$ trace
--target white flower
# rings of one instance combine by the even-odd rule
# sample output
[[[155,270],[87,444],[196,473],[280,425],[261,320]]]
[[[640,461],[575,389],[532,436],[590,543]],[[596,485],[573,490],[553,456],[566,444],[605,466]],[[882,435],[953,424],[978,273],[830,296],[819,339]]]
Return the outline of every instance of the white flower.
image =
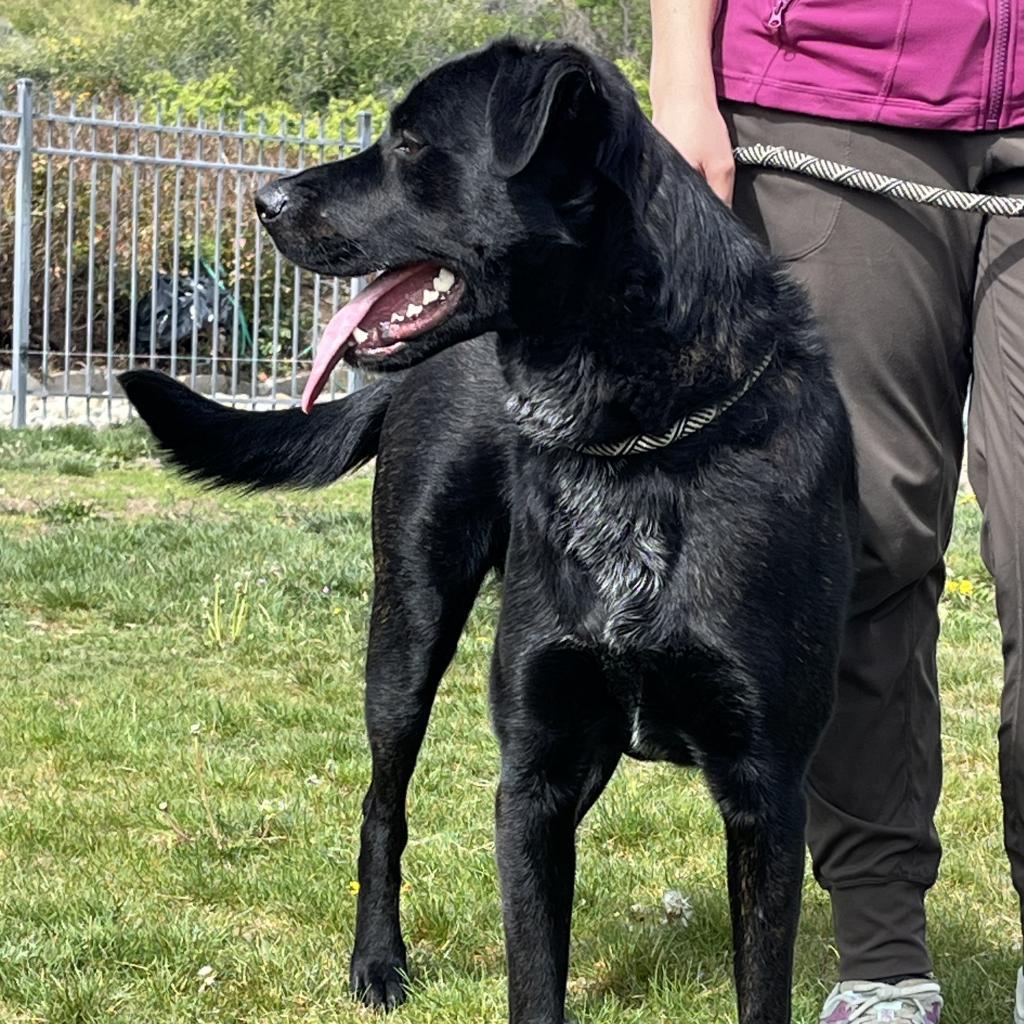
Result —
[[[662,905],[665,923],[678,923],[684,927],[689,925],[693,916],[693,907],[690,899],[677,890],[671,889],[665,891],[662,897]]]

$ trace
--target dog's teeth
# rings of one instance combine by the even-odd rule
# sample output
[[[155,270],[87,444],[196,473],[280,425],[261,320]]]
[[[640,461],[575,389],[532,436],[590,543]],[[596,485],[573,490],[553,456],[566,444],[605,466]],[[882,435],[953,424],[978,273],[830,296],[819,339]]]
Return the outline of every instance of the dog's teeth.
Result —
[[[407,308],[406,315],[412,317],[417,315],[422,312],[423,306],[410,303]]]
[[[455,276],[451,271],[446,268],[442,268],[433,282],[434,288],[439,292],[446,293],[451,289],[455,282]]]
[[[405,318],[400,314],[396,312],[391,314],[390,322],[395,323],[402,322]]]
[[[357,343],[357,344],[361,344],[367,340],[369,336],[367,331],[361,329],[357,327],[353,331],[353,336]]]
[[[426,305],[434,302],[439,299],[439,293],[440,292],[428,289],[423,291],[423,304]]]

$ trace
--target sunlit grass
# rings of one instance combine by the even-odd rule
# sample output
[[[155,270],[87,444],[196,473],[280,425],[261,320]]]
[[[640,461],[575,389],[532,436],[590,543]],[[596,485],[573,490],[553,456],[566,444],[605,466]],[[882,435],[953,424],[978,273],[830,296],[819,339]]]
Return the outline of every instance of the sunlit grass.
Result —
[[[362,726],[361,679],[370,586],[369,475],[312,495],[233,496],[200,491],[157,467],[139,430],[0,435],[0,1022],[366,1021],[345,986],[355,904],[353,888],[360,803],[370,767]],[[669,767],[626,763],[582,828],[569,1012],[582,1023],[728,1021],[733,1008],[721,825],[698,777]],[[486,677],[498,592],[492,581],[482,596],[439,697],[411,797],[404,918],[416,981],[412,1000],[394,1019],[413,1023],[503,1021],[505,967],[491,842],[497,759],[486,708]],[[960,505],[944,605],[943,682],[946,778],[940,825],[946,848],[942,878],[930,901],[932,938],[953,1024],[1008,1020],[1020,927],[1001,846],[995,748],[1000,661],[991,584],[977,556],[978,507],[966,497]],[[812,1021],[835,970],[826,900],[808,881],[796,987],[797,1020]],[[690,924],[664,923],[660,908],[666,889],[679,889],[694,906]]]

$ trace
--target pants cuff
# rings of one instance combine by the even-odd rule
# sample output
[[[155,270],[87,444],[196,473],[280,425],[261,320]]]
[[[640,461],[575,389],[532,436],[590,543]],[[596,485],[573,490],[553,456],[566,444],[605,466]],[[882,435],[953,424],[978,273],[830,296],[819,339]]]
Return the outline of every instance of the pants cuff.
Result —
[[[908,882],[899,881],[834,889],[830,891],[836,940],[840,955],[839,980],[872,980],[901,975],[924,976],[932,973],[933,967],[926,943],[925,895],[927,887]]]

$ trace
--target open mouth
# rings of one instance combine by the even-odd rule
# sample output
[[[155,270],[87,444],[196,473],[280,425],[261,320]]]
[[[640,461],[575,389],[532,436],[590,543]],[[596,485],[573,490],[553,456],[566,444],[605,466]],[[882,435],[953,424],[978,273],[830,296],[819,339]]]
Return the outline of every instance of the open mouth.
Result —
[[[385,272],[337,312],[326,326],[315,357],[311,375],[303,393],[301,407],[307,414],[326,383],[333,369],[342,357],[383,357],[399,351],[410,341],[446,320],[453,312],[464,290],[464,284],[448,269],[432,263],[418,263],[404,268]]]

